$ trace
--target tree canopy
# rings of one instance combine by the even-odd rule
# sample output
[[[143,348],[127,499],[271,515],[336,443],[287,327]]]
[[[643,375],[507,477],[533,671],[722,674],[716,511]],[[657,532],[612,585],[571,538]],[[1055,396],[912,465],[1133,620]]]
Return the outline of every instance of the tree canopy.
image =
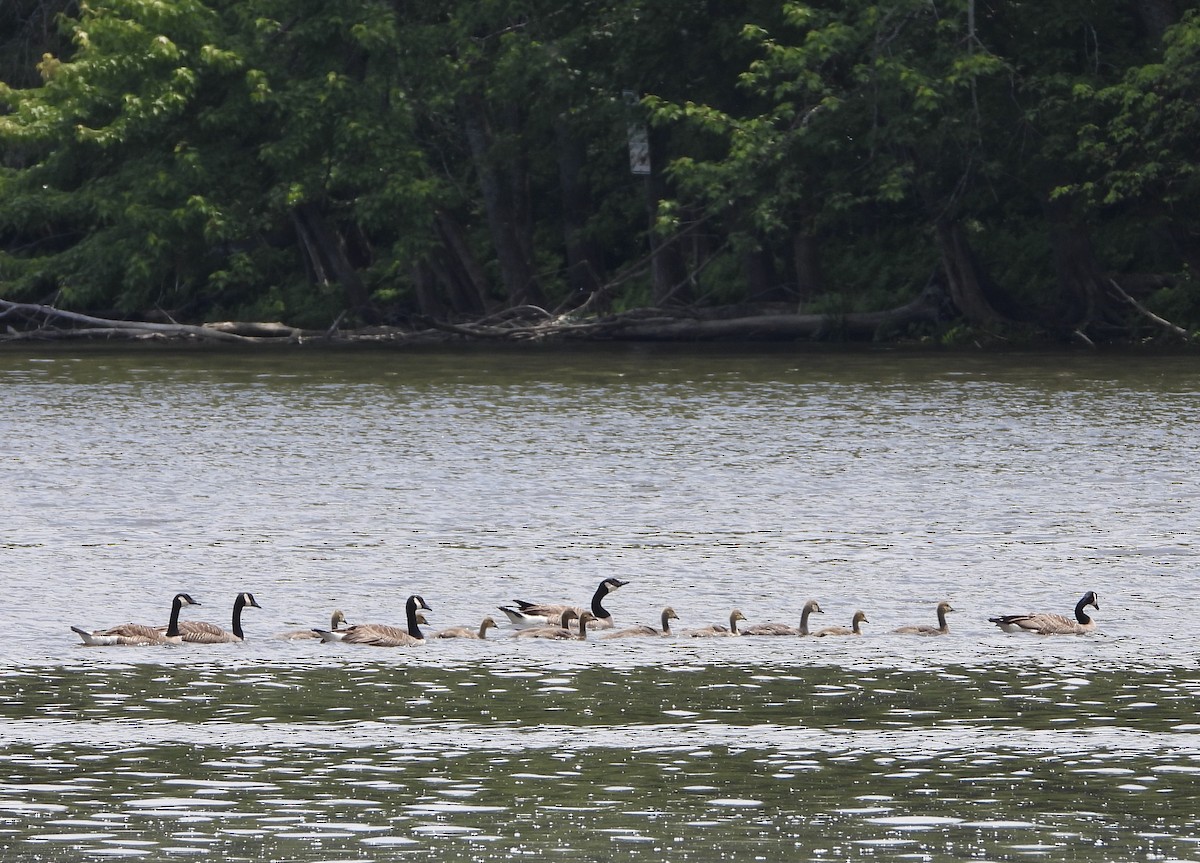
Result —
[[[425,4],[397,0],[15,0],[0,11],[0,298],[85,312],[140,316],[155,310],[182,321],[279,320],[301,327],[439,322],[449,328],[528,313],[582,320],[650,308],[696,320],[740,316],[765,323],[728,333],[813,334],[789,325],[824,317],[819,336],[856,335],[855,320],[911,337],[946,340],[982,333],[1125,340],[1200,328],[1200,12],[1163,0],[1010,2],[913,0],[788,2],[479,0]],[[630,143],[644,135],[649,162],[631,171]]]

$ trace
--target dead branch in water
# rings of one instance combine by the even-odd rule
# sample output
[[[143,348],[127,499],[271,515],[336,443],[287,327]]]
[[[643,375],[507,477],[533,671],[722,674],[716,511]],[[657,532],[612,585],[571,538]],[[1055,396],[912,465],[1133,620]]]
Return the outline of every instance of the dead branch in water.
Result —
[[[165,338],[179,338],[186,337],[229,342],[252,342],[258,340],[217,329],[179,324],[164,324],[106,319],[59,309],[47,305],[18,303],[0,299],[0,319],[15,314],[31,319],[57,320],[79,325],[71,328],[48,327],[45,323],[36,328],[19,331],[10,326],[7,336],[0,335],[1,340],[41,340],[85,338],[89,337],[110,338],[118,337],[135,339],[152,337]]]

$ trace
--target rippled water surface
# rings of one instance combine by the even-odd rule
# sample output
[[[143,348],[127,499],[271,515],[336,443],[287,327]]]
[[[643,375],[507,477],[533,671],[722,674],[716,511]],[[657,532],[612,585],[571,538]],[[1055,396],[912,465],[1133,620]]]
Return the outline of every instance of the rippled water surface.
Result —
[[[1034,354],[998,357],[610,347],[577,350],[233,353],[104,350],[1,353],[0,619],[0,856],[5,860],[189,859],[332,861],[565,859],[726,860],[1200,860],[1200,682],[1196,526],[1200,524],[1200,367],[1193,358]],[[665,604],[678,611],[677,630],[726,621],[735,607],[753,622],[796,622],[805,599],[821,601],[820,625],[845,624],[859,607],[869,615],[862,638],[625,639],[560,642],[514,640],[496,607],[518,598],[585,603],[606,576],[630,582],[604,602],[619,626],[656,622]],[[245,644],[85,648],[68,627],[166,622],[171,596],[182,589],[204,603],[182,616],[228,624],[234,595],[250,589],[263,607],[245,612]],[[447,640],[399,650],[277,640],[277,632],[326,625],[337,607],[353,622],[402,622],[410,593],[430,604],[428,632],[495,614],[503,624],[484,641]],[[1053,638],[999,633],[988,616],[1034,609],[1068,613],[1087,589],[1100,594],[1096,634]],[[900,624],[931,623],[938,600],[952,601],[951,634],[927,639],[890,632]]]

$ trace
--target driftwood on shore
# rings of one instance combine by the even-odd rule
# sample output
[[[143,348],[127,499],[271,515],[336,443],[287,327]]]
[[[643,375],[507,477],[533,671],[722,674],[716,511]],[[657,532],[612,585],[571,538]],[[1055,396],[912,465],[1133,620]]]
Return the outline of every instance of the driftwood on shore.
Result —
[[[48,305],[20,303],[0,299],[0,321],[8,326],[0,334],[0,342],[74,340],[78,339],[183,341],[237,344],[298,344],[315,341],[348,343],[353,342],[508,341],[695,341],[744,340],[749,341],[877,338],[880,334],[919,321],[936,321],[939,314],[939,297],[927,291],[908,304],[888,311],[838,314],[806,314],[766,307],[732,307],[720,309],[641,309],[613,315],[593,315],[574,312],[555,314],[537,307],[525,306],[475,321],[422,320],[409,327],[371,327],[358,330],[341,330],[336,321],[326,330],[305,330],[274,322],[221,322],[196,325],[118,320],[63,310]]]

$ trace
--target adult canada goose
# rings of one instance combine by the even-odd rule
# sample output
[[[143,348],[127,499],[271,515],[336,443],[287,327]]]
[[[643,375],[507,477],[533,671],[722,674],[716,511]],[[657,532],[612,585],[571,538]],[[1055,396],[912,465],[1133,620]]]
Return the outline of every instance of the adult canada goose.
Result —
[[[70,628],[79,635],[86,646],[109,646],[120,645],[124,646],[155,645],[180,642],[179,615],[183,606],[198,606],[202,604],[185,593],[179,593],[174,596],[168,625],[164,628],[160,626],[128,623],[102,630],[90,631],[74,626]]]
[[[746,619],[740,610],[734,609],[731,613],[728,627],[719,624],[685,631],[681,634],[688,637],[717,637],[740,636],[737,626],[737,621]]]
[[[416,646],[425,644],[425,638],[419,627],[423,620],[418,614],[418,610],[431,610],[422,597],[418,595],[411,595],[406,602],[406,628],[385,624],[359,624],[348,627],[339,639],[332,633],[323,630],[318,633],[323,641],[339,640],[347,644],[357,644],[384,647]]]
[[[312,628],[279,633],[273,636],[278,639],[289,640],[314,640],[320,638],[318,631]],[[344,613],[340,610],[335,610],[331,617],[329,632],[344,632],[347,622]]]
[[[860,610],[854,613],[851,627],[834,626],[825,628],[812,633],[815,637],[840,636],[861,636],[860,623],[869,622],[864,612]]]
[[[796,628],[782,623],[771,622],[749,626],[741,630],[741,635],[756,636],[789,635],[793,636],[809,634],[808,618],[814,612],[821,612],[819,605],[815,600],[810,600],[803,607],[800,626]]]
[[[215,624],[207,622],[187,621],[179,623],[179,630],[183,642],[208,644],[241,642],[245,639],[241,624],[241,614],[245,607],[261,608],[251,592],[241,592],[235,599],[232,616],[232,631],[226,630]]]
[[[1095,592],[1088,590],[1075,606],[1074,620],[1062,614],[1046,613],[1006,615],[990,618],[989,621],[995,623],[1005,632],[1013,632],[1026,631],[1044,635],[1061,634],[1086,634],[1096,629],[1095,621],[1084,610],[1089,606],[1099,610],[1098,597]]]
[[[513,633],[513,638],[534,638],[563,639],[575,637],[570,627],[570,623],[579,616],[573,608],[565,608],[561,614],[559,621],[559,625],[531,626],[519,629]]]
[[[901,634],[913,634],[925,636],[934,636],[948,634],[949,628],[946,618],[946,614],[955,611],[949,602],[944,601],[937,605],[937,612],[938,626],[924,625],[908,625],[895,628],[893,632]]]
[[[619,630],[603,635],[602,639],[608,639],[628,637],[658,637],[671,636],[670,625],[669,621],[673,619],[679,619],[673,608],[665,607],[661,615],[661,630],[648,625],[640,625]]]
[[[462,638],[484,640],[488,629],[498,627],[493,617],[489,616],[483,619],[478,630],[467,627],[451,627],[437,632],[431,637],[438,638]]]
[[[514,600],[515,608],[508,606],[500,607],[515,628],[519,629],[552,625],[560,619],[563,610],[571,609],[576,612],[577,618],[582,616],[584,611],[583,607],[564,604],[531,603],[521,600]],[[629,583],[613,576],[601,581],[592,598],[590,610],[595,619],[593,628],[606,629],[613,627],[612,615],[602,606],[602,600],[610,593]]]

